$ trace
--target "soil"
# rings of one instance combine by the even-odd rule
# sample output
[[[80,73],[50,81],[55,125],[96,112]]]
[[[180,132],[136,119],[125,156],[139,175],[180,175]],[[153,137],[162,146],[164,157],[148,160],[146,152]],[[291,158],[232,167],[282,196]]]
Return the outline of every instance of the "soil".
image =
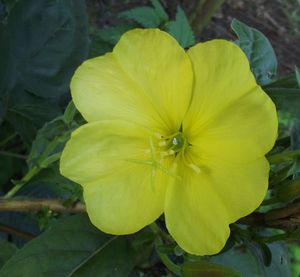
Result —
[[[300,68],[300,0],[255,0],[251,1],[239,0],[226,0],[219,10],[215,14],[210,22],[201,34],[196,34],[198,41],[203,41],[215,38],[222,38],[234,40],[236,38],[231,29],[230,24],[233,18],[236,18],[250,26],[259,30],[267,36],[273,46],[278,58],[278,72],[280,76],[287,74],[293,71],[296,64]],[[101,28],[118,24],[119,19],[117,17],[118,12],[137,6],[146,5],[151,1],[143,0],[129,0],[125,1],[115,0],[87,0],[89,14],[91,22],[95,25]],[[194,12],[198,0],[186,1],[172,0],[166,1],[161,1],[168,13],[171,17],[175,15],[177,4],[181,5],[188,17]]]

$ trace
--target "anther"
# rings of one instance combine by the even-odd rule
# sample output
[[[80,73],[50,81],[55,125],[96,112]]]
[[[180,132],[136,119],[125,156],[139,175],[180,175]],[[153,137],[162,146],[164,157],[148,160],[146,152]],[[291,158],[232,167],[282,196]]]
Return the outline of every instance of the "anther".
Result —
[[[157,144],[161,147],[168,145],[167,144],[167,142],[165,141],[161,141]]]

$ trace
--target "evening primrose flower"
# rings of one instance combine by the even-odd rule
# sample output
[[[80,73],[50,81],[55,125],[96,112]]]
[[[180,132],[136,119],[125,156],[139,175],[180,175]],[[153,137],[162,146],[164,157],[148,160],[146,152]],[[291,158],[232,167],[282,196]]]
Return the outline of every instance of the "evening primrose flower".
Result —
[[[223,40],[214,40],[196,45],[185,52],[171,35],[157,29],[135,29],[124,34],[111,53],[88,60],[79,67],[71,81],[71,92],[74,103],[88,123],[74,131],[63,152],[60,165],[61,174],[82,185],[88,214],[92,223],[102,231],[112,234],[131,234],[152,223],[164,213],[166,226],[170,234],[185,251],[198,255],[208,255],[217,253],[222,249],[230,233],[229,224],[255,210],[262,201],[267,190],[269,167],[265,155],[272,147],[277,135],[277,118],[274,104],[256,82],[244,52],[233,43]]]

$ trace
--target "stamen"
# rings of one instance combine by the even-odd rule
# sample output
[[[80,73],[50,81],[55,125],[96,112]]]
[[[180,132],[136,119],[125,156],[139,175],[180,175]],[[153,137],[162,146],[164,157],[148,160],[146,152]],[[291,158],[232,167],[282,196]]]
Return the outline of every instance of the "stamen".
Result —
[[[166,144],[168,143],[164,140],[165,141],[161,141],[157,144],[161,147],[168,145]]]
[[[201,172],[201,169],[199,167],[192,163],[188,164],[188,166],[194,170],[197,175]]]
[[[176,153],[174,150],[171,149],[167,151],[161,151],[160,153],[162,158],[173,155]]]

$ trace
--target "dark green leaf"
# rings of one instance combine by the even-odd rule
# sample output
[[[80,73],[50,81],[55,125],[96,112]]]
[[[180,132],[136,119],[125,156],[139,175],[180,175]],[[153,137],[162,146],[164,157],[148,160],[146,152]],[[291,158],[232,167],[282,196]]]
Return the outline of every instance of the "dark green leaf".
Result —
[[[132,245],[138,255],[136,257],[136,264],[140,267],[151,267],[151,261],[152,263],[151,257],[151,255],[153,260],[153,256],[152,254],[154,250],[154,241],[156,238],[156,234],[152,232],[150,228],[144,228],[144,229],[135,234],[134,235],[132,241]]]
[[[211,261],[231,267],[242,274],[243,277],[254,277],[252,276],[261,277],[271,276],[274,277],[285,277],[290,276],[290,260],[288,252],[286,246],[281,243],[278,242],[274,243],[268,244],[268,248],[269,248],[272,254],[272,261],[269,267],[265,266],[262,259],[258,258],[244,245],[242,245],[232,248],[228,251],[216,256],[211,257]]]
[[[133,24],[122,24],[124,25],[119,25],[105,28],[101,30],[96,32],[96,34],[102,41],[110,43],[110,44],[115,45],[119,40],[123,33],[137,26]]]
[[[10,243],[9,242],[4,240],[0,240],[0,269],[6,262],[6,261],[10,259],[17,250],[17,248],[14,244]]]
[[[145,7],[137,7],[120,13],[119,15],[121,18],[125,18],[136,22],[142,26],[146,28],[154,28],[159,26],[162,22],[162,21],[159,14],[158,14],[154,8],[143,6]]]
[[[172,21],[167,24],[166,29],[179,43],[181,46],[185,48],[195,44],[195,39],[193,31],[189,22],[184,12],[180,6],[178,6],[177,9],[175,21]]]
[[[7,23],[3,29],[0,36],[0,102],[2,101],[5,117],[26,142],[30,143],[38,129],[46,122],[59,115],[61,102],[68,97],[70,79],[77,66],[86,58],[88,50],[88,39],[87,16],[85,10],[85,4],[83,0],[42,0],[37,2],[33,0],[23,0],[16,3],[7,19]]]
[[[43,98],[35,96],[30,93],[21,90],[17,90],[12,93],[9,98],[9,106],[6,107],[6,119],[14,126],[15,130],[23,139],[23,140],[29,144],[35,136],[38,129],[42,127],[44,123],[56,117],[61,114],[60,109],[57,104]]]
[[[30,152],[28,156],[28,164],[30,169],[40,161],[48,157],[49,156],[62,151],[63,148],[71,133],[71,131],[78,127],[77,123],[74,121],[68,124],[65,123],[64,117],[59,117],[49,122],[48,122],[39,130],[37,135],[35,139],[32,144]]]
[[[274,102],[278,110],[290,113],[293,117],[300,118],[300,89],[295,88],[273,87],[263,88],[266,92]]]
[[[259,262],[261,264],[262,264],[267,267],[270,266],[270,265],[272,261],[272,254],[267,244],[261,242],[253,241],[246,241],[246,245]]]
[[[250,27],[234,18],[230,26],[239,38],[236,42],[242,49],[248,57],[250,63],[251,69],[255,76],[258,83],[262,85],[269,83],[276,74],[277,72],[277,61],[275,53],[269,41],[261,32],[254,28]]]
[[[1,80],[3,83],[9,74],[13,79],[6,89],[11,89],[17,83],[22,83],[22,88],[38,96],[49,98],[60,96],[68,91],[70,79],[74,71],[81,61],[86,58],[88,49],[87,18],[84,1],[80,0],[59,0],[55,1],[47,0],[36,1],[32,0],[24,0],[17,2],[8,18],[6,29],[6,38],[4,47],[5,51],[6,65],[9,65],[9,70],[5,71],[2,67],[1,71],[6,73]],[[9,94],[9,90],[1,93]]]
[[[225,266],[205,261],[197,261],[193,262],[188,262],[183,264],[182,268],[182,272],[184,277],[199,277],[203,276],[203,277],[207,276],[212,277],[242,277],[242,275],[230,268]]]
[[[294,74],[290,74],[292,75],[288,75],[273,81],[270,83],[263,86],[264,89],[273,88],[299,88],[299,86],[297,82],[296,75]]]
[[[18,192],[17,196],[24,196],[32,198],[57,198],[64,199],[72,205],[75,201],[80,200],[82,201],[82,189],[80,185],[62,176],[59,171],[59,162],[55,162],[47,168],[40,171],[37,175],[33,177],[31,181]]]
[[[156,12],[162,21],[164,22],[168,21],[169,18],[167,14],[164,9],[159,0],[150,0]]]
[[[134,252],[128,242],[127,237],[117,237],[104,234],[91,225],[86,215],[82,214],[62,219],[44,233],[27,244],[14,255],[4,266],[0,272],[0,277],[14,277],[18,276],[27,277],[45,277],[60,276],[64,277],[69,276],[128,276],[134,266]]]

